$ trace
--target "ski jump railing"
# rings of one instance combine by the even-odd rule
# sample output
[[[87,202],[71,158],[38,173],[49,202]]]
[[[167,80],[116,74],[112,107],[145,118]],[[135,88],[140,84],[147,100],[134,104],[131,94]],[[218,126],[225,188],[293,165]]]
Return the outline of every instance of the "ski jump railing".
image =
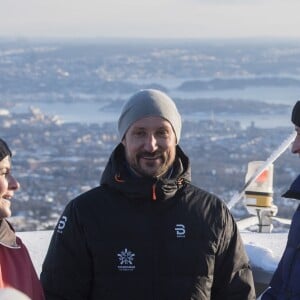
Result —
[[[295,131],[287,137],[270,155],[267,159],[256,171],[247,181],[240,192],[236,192],[228,203],[227,205],[230,210],[234,205],[238,203],[243,196],[245,191],[249,185],[255,181],[265,169],[269,167],[289,146],[294,140],[296,136],[297,133]]]

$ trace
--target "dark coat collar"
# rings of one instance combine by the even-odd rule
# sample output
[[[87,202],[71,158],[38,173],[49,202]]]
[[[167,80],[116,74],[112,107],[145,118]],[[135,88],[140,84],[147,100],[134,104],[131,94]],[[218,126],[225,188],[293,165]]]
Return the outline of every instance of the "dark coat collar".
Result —
[[[281,196],[287,198],[291,198],[295,199],[300,200],[300,174],[294,181],[291,185],[289,189]]]

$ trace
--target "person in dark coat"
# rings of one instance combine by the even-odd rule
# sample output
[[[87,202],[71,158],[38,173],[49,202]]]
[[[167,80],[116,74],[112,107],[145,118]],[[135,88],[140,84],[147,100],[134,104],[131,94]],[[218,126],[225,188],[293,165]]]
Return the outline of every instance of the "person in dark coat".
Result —
[[[288,236],[286,247],[279,263],[270,283],[270,288],[262,295],[261,300],[300,300],[300,224],[300,205],[299,205],[293,216]],[[300,101],[297,101],[293,108],[292,113],[291,120],[295,127],[295,130],[297,134],[292,146],[292,153],[300,155]],[[288,198],[296,199],[300,200],[300,174],[291,185],[287,192],[282,195],[283,197]]]
[[[179,145],[181,130],[181,117],[173,100],[161,91],[149,89],[139,91],[130,98],[123,108],[118,123],[120,142],[113,151],[102,175],[100,185],[80,195],[68,203],[56,227],[42,268],[41,279],[47,299],[76,300],[119,300],[123,299],[138,300],[181,300],[220,299],[237,300],[256,299],[252,273],[247,255],[236,224],[225,203],[214,195],[191,184],[191,172],[190,161]]]

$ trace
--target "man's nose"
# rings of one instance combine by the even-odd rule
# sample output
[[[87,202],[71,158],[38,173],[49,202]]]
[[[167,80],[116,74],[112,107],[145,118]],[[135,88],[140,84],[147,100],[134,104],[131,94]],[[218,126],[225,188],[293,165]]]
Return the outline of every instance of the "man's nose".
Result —
[[[291,148],[292,153],[300,153],[300,135],[297,135],[292,145],[292,150]]]
[[[147,136],[147,139],[146,139],[144,147],[146,151],[150,152],[154,152],[157,148],[157,141],[154,135],[150,134],[152,135]]]

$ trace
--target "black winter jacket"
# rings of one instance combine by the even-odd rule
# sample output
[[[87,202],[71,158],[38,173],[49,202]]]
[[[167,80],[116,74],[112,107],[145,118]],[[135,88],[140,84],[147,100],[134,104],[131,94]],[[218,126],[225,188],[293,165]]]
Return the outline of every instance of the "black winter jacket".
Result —
[[[167,179],[134,178],[128,171],[124,163],[124,150],[121,143],[112,154],[101,180],[101,185],[81,195],[70,202],[65,209],[55,229],[43,267],[41,277],[47,299],[82,300],[151,300],[246,299],[255,299],[253,280],[247,257],[236,224],[224,203],[216,197],[190,184],[190,168],[189,161],[178,145],[176,162],[173,167],[172,175]]]
[[[299,282],[300,274],[300,204],[293,216],[289,231],[287,243],[283,254],[270,282],[270,288],[262,295],[261,299],[266,300],[300,300],[300,286]],[[300,174],[292,184],[288,191],[282,196],[286,198],[290,198],[300,200]]]

